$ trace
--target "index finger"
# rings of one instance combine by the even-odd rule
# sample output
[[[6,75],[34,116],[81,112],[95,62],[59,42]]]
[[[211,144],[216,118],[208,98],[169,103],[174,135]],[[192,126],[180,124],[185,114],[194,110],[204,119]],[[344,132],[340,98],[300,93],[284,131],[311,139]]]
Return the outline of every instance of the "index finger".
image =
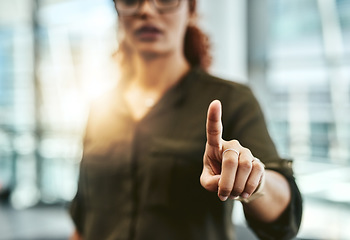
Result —
[[[208,145],[213,147],[220,148],[221,148],[222,127],[221,118],[221,103],[219,100],[215,100],[210,103],[208,110],[206,128]]]

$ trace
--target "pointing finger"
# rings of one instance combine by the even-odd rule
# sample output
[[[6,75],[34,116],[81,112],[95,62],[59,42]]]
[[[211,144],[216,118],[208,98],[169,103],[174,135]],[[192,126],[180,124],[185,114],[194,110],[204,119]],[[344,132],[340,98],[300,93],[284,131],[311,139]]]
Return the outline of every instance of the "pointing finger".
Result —
[[[209,106],[208,110],[207,119],[207,127],[206,125],[207,131],[207,141],[209,146],[221,149],[222,126],[221,119],[221,102],[218,100],[214,100]]]

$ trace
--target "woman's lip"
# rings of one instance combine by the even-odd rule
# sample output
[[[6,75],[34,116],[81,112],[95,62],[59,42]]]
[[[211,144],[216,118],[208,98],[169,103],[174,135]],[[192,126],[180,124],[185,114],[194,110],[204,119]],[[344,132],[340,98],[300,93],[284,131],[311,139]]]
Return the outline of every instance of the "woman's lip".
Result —
[[[156,27],[151,25],[146,25],[139,28],[135,31],[135,35],[143,39],[152,39],[158,37],[163,32]]]

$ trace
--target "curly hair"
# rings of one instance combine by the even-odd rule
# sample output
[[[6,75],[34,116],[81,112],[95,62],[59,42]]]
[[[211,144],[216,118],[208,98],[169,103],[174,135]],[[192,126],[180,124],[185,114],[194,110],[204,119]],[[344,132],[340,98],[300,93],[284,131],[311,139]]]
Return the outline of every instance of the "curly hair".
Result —
[[[209,38],[197,25],[192,23],[193,24],[188,25],[185,33],[184,42],[184,55],[186,59],[192,67],[198,66],[202,68],[203,70],[208,71],[212,61],[212,58],[210,52],[210,43]],[[122,75],[127,76],[133,72],[129,65],[132,60],[132,56],[130,47],[126,43],[125,41],[121,40],[118,48],[114,55],[121,67]],[[197,0],[188,0],[190,12],[195,15],[196,13]]]
[[[209,39],[207,35],[203,33],[199,27],[193,25],[189,25],[186,30],[184,42],[184,53],[187,60],[191,65],[192,66],[199,66],[203,69],[207,71],[208,71],[209,68],[211,64],[212,58],[210,52],[210,44]]]

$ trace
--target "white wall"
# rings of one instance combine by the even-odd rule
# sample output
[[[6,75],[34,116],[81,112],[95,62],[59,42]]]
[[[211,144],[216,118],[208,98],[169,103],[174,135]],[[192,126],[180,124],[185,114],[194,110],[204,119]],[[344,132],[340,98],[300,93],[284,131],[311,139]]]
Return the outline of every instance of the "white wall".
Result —
[[[198,0],[199,23],[202,28],[210,37],[212,43],[213,63],[211,70],[212,73],[218,76],[228,79],[243,82],[247,82],[246,45],[246,0],[220,0],[216,1],[212,0]]]

